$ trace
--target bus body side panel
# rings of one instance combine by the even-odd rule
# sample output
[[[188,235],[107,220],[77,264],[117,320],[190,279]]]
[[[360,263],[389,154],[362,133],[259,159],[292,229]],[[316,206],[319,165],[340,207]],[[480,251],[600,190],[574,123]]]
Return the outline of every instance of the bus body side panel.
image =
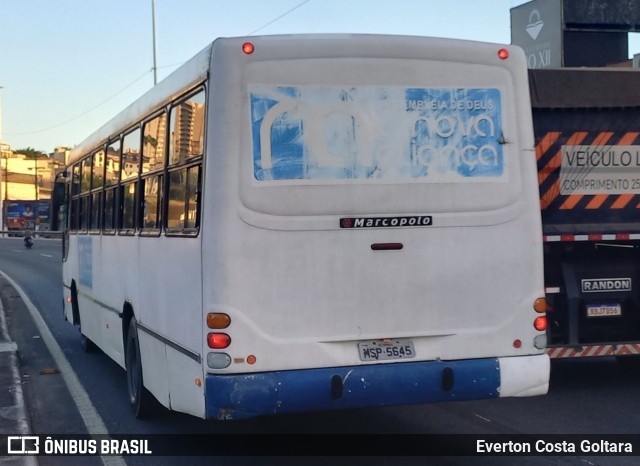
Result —
[[[125,267],[120,262],[103,260],[102,249],[104,243],[113,242],[113,238],[107,238],[96,235],[80,234],[70,235],[68,265],[65,269],[66,274],[64,280],[65,285],[70,286],[73,280],[76,285],[81,331],[119,365],[124,368],[124,355],[122,335],[122,325],[120,316],[123,303],[117,303],[109,297],[122,295],[122,283],[128,281],[118,279],[123,270],[127,271],[124,275],[130,274],[134,275],[138,265],[128,263]],[[131,248],[132,245],[122,245],[118,246],[114,243],[108,247]],[[71,306],[68,306],[67,320],[72,321]],[[113,254],[112,258],[121,257],[117,254]]]
[[[202,379],[202,299],[201,238],[180,237],[140,238],[139,257],[141,273],[146,274],[139,294],[146,298],[138,303],[136,315],[143,330],[139,332],[141,346],[146,339],[148,347],[146,352],[141,348],[145,382],[154,381],[146,387],[168,408],[204,418],[204,389],[195,382]],[[163,263],[158,263],[158,250],[162,250]],[[164,308],[167,312],[157,312]]]
[[[68,287],[74,279],[77,285],[82,332],[121,366],[125,368],[122,313],[125,303],[131,306],[137,321],[144,380],[145,386],[164,407],[204,418],[204,392],[194,382],[203,376],[200,352],[202,341],[201,259],[199,238],[156,238],[85,235],[71,235],[69,261],[74,261],[65,268],[64,282]],[[163,248],[166,261],[158,265],[158,247]],[[172,264],[182,263],[185,273],[175,274]],[[66,303],[65,309],[68,322],[72,320],[71,303]],[[157,309],[169,309],[173,312],[161,313]],[[66,297],[71,292],[65,288]],[[191,290],[187,294],[179,290]],[[125,297],[121,303],[117,297]],[[137,279],[144,274],[145,280]]]

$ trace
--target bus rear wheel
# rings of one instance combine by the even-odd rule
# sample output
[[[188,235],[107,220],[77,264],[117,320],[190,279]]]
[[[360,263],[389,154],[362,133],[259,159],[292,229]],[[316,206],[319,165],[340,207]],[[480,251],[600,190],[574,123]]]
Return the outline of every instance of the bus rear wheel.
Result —
[[[126,374],[129,399],[133,414],[137,419],[149,417],[152,413],[153,401],[153,396],[144,388],[143,379],[142,368],[136,318],[132,317],[130,321],[126,340],[125,357]]]
[[[72,322],[77,325],[80,333],[80,341],[81,347],[85,353],[91,353],[97,351],[97,347],[93,341],[86,336],[82,331],[82,327],[80,318],[77,289],[74,282],[71,287]]]
[[[81,347],[85,353],[91,353],[96,352],[97,348],[97,347],[94,342],[85,335],[83,334],[81,328],[80,330],[80,341]]]

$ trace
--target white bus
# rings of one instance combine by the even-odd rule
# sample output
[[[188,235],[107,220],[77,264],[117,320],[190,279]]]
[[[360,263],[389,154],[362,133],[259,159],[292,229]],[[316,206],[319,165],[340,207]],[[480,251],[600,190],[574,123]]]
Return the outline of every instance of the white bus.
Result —
[[[550,362],[545,353],[545,310],[539,201],[525,56],[518,47],[434,38],[363,35],[304,35],[218,39],[71,151],[67,169],[67,225],[63,269],[66,319],[79,327],[85,348],[95,345],[125,369],[133,411],[138,418],[153,410],[154,398],[169,409],[211,419],[232,419],[278,413],[546,394]]]

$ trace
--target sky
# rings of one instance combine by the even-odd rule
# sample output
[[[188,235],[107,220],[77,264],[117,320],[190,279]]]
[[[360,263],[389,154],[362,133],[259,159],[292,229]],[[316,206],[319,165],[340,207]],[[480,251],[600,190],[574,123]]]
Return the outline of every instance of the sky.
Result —
[[[11,145],[13,150],[31,147],[50,154],[58,146],[73,147],[153,86],[153,62],[152,4],[155,4],[156,54],[157,78],[161,80],[218,37],[270,34],[311,33],[380,33],[457,38],[508,44],[511,40],[509,11],[527,0],[166,0],[0,0],[0,141]],[[640,53],[640,34],[631,34],[629,54]]]

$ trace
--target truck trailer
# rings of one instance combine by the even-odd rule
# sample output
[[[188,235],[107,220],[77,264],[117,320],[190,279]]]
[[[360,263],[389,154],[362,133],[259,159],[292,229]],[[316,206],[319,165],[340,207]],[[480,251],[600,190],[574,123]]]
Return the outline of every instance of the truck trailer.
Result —
[[[548,354],[553,358],[615,356],[625,361],[635,360],[629,356],[640,355],[640,72],[636,70],[581,69],[530,70],[529,74],[542,216],[545,266],[545,289],[549,305],[547,337]]]

